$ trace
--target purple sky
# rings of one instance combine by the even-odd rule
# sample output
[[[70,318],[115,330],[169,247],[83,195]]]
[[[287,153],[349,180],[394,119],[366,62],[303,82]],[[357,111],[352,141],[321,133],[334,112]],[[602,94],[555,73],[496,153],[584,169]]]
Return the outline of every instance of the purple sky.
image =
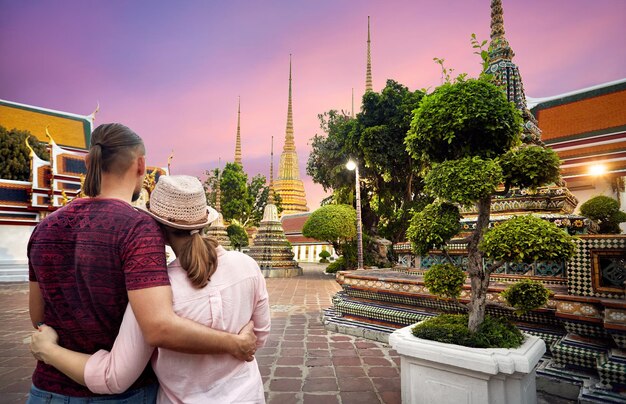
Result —
[[[413,89],[432,88],[440,84],[440,71],[432,57],[445,58],[447,67],[476,76],[480,67],[469,41],[472,32],[480,39],[489,39],[490,0],[317,1],[119,1],[22,1],[0,0],[0,98],[48,108],[87,115],[100,103],[96,124],[116,121],[128,125],[146,140],[149,164],[165,166],[170,150],[174,149],[173,174],[203,175],[205,169],[217,167],[218,157],[231,162],[234,158],[237,111],[237,97],[241,95],[241,122],[243,165],[249,176],[259,173],[269,175],[270,136],[275,136],[275,166],[282,149],[286,125],[289,53],[293,54],[293,99],[295,136],[300,166],[310,208],[316,208],[324,195],[321,187],[312,183],[305,171],[310,139],[320,131],[317,115],[332,108],[350,110],[352,87],[358,110],[365,83],[367,16],[371,16],[373,74],[374,90],[379,91],[390,77]],[[527,97],[550,96],[626,77],[626,0],[503,0],[506,36],[516,54],[514,61],[520,66]]]

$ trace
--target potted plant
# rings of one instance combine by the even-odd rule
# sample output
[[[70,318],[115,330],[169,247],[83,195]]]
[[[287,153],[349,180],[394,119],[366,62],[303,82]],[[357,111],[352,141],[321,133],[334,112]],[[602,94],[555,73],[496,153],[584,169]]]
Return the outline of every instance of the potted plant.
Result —
[[[459,320],[445,317],[438,321],[450,322],[450,331],[443,334],[466,333],[469,341],[480,331],[484,323],[499,322],[485,319],[486,300],[491,273],[506,262],[527,262],[566,259],[574,252],[573,238],[554,225],[533,215],[516,216],[490,229],[491,199],[497,195],[505,195],[511,187],[537,188],[542,185],[559,181],[559,159],[553,151],[537,144],[521,144],[522,121],[521,114],[514,104],[508,101],[502,89],[492,83],[490,77],[484,75],[477,79],[467,79],[463,74],[453,82],[447,82],[425,97],[414,113],[411,128],[405,140],[408,152],[423,166],[425,190],[435,198],[433,203],[414,215],[407,233],[416,254],[425,255],[431,248],[446,251],[446,244],[461,231],[459,206],[475,205],[477,211],[476,226],[466,239],[468,255],[467,268],[471,289],[466,328],[458,328]],[[403,402],[436,402],[532,402],[534,396],[534,367],[545,351],[545,345],[541,339],[529,336],[520,339],[521,345],[515,349],[506,346],[498,348],[470,348],[413,337],[412,326],[394,332],[389,341],[402,356],[402,373]]]

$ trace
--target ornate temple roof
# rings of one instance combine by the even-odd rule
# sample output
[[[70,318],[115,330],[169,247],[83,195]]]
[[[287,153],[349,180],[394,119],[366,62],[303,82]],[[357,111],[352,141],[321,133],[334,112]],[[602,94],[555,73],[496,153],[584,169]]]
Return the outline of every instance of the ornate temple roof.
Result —
[[[543,130],[542,138],[546,145],[554,149],[562,160],[562,174],[565,179],[585,176],[589,175],[589,165],[603,164],[609,173],[626,173],[626,79],[622,79],[550,97],[538,99],[531,99],[532,110]]]
[[[294,139],[293,121],[292,100],[292,79],[291,56],[290,54],[288,108],[285,141],[282,153],[280,159],[278,177],[274,184],[276,193],[280,195],[282,200],[283,214],[308,211],[306,196],[302,180],[300,179],[298,159]]]
[[[9,130],[15,128],[28,131],[35,136],[42,142],[47,142],[46,132],[46,128],[55,135],[55,139],[59,146],[84,150],[87,149],[90,141],[93,123],[97,109],[90,115],[85,116],[28,105],[5,100],[0,100],[0,124]]]

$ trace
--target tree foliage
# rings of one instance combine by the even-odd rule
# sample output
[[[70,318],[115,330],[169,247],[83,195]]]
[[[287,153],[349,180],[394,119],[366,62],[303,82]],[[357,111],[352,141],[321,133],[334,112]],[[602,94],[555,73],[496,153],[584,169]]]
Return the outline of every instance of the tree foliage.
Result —
[[[524,279],[510,286],[501,293],[501,295],[511,307],[515,308],[517,314],[521,315],[543,306],[548,302],[551,292],[540,282],[529,279]]]
[[[580,206],[580,210],[581,214],[589,218],[598,222],[600,228],[599,232],[602,234],[619,234],[621,231],[619,224],[626,221],[626,213],[620,210],[619,202],[612,198],[603,195],[591,198]]]
[[[232,246],[240,251],[242,247],[247,247],[249,244],[248,235],[244,228],[237,224],[232,224],[227,227],[227,233]]]
[[[470,205],[479,199],[494,193],[498,185],[502,183],[502,170],[499,164],[494,160],[481,158],[476,156],[453,160],[449,160],[433,165],[425,177],[425,187],[428,192],[437,197],[463,205]]]
[[[39,142],[30,132],[14,129],[8,130],[0,125],[0,178],[4,179],[22,181],[29,181],[30,177],[30,151],[26,145],[26,139],[28,138],[29,145],[33,148],[38,157],[44,160],[49,160],[49,154],[44,143]]]
[[[436,202],[427,206],[422,210],[414,214],[407,232],[407,237],[412,243],[413,251],[418,255],[426,255],[430,249],[442,249],[448,241],[461,230],[461,226],[460,221],[461,217],[458,207],[450,203]]]
[[[355,209],[347,205],[327,205],[321,207],[313,212],[306,221],[303,227],[302,232],[304,236],[331,243],[337,252],[341,253],[342,249],[342,245],[356,237],[356,213]]]
[[[256,175],[250,180],[240,164],[232,163],[227,163],[221,173],[219,184],[221,195],[220,202],[222,215],[227,222],[235,222],[244,227],[258,226],[262,218],[264,208],[267,203],[270,190],[263,175]],[[207,195],[207,202],[212,206],[216,205],[219,168],[206,172],[207,178],[204,183],[205,191]],[[274,193],[275,204],[280,212],[282,211],[280,195]]]
[[[531,263],[537,261],[565,260],[572,256],[575,250],[575,244],[572,237],[567,232],[553,224],[534,215],[530,214],[517,216],[501,223],[485,232],[479,248],[484,252],[486,257],[498,261]]]
[[[388,80],[385,88],[380,93],[367,91],[362,100],[362,110],[354,117],[334,110],[320,115],[321,128],[326,135],[316,135],[311,142],[312,149],[307,164],[307,173],[314,181],[333,193],[332,203],[354,204],[354,173],[344,168],[348,158],[358,159],[361,180],[362,218],[365,232],[372,234],[376,233],[393,241],[400,241],[404,239],[411,210],[424,205],[421,180],[416,166],[405,149],[404,140],[411,123],[411,113],[418,105],[424,93],[420,91],[410,91],[407,87],[392,80]]]
[[[413,158],[435,162],[458,159],[470,156],[478,156],[484,158],[496,158],[520,142],[520,131],[522,123],[521,115],[512,102],[508,102],[501,89],[486,80],[474,79],[453,83],[445,83],[423,99],[413,118],[406,142],[407,148]]]
[[[534,145],[525,144],[518,148],[511,149],[500,158],[500,163],[504,176],[504,182],[509,186],[524,187],[535,189],[541,185],[551,183],[558,182],[560,178],[560,160],[557,154],[552,149]]]
[[[460,267],[449,263],[433,265],[424,275],[424,284],[432,294],[447,298],[456,299],[460,296],[462,288],[465,282],[466,275]]]

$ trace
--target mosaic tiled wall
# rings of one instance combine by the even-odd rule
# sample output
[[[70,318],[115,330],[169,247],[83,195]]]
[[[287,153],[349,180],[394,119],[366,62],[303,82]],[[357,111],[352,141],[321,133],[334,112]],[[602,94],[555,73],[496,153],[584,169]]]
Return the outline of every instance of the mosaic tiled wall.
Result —
[[[601,279],[604,271],[604,275],[616,280],[624,278],[624,260],[626,260],[626,235],[591,235],[589,236],[580,236],[577,240],[577,246],[575,256],[567,263],[568,293],[572,295],[622,299],[624,297],[623,288],[621,293],[619,293],[619,288],[603,288],[601,282],[594,284],[594,275],[596,280]],[[611,252],[613,259],[617,259],[617,264],[611,268],[594,265],[594,256],[603,252]],[[618,262],[621,256],[621,264]],[[610,275],[605,272],[611,271]]]

